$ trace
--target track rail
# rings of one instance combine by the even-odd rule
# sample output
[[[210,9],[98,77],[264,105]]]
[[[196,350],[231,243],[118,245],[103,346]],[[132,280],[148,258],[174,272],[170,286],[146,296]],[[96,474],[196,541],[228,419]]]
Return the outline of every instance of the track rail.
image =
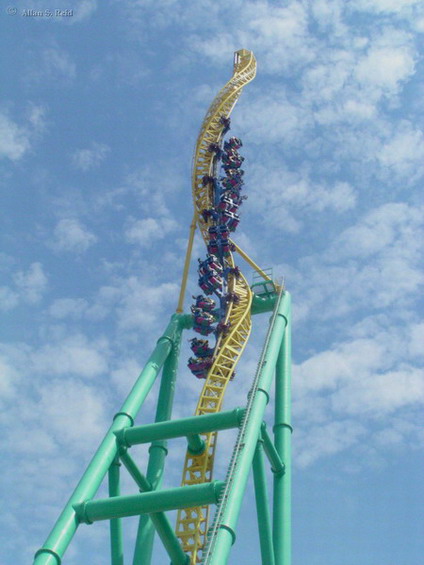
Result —
[[[213,154],[208,150],[210,143],[220,143],[223,128],[220,117],[229,116],[243,89],[256,76],[256,61],[252,52],[245,50],[235,52],[234,72],[232,77],[216,96],[205,117],[198,137],[193,160],[192,181],[193,201],[199,229],[206,245],[209,239],[208,226],[201,214],[202,210],[211,208],[213,204],[211,191],[208,186],[203,186],[203,176],[214,174],[214,165]],[[239,303],[229,302],[225,323],[230,322],[230,332],[224,337],[222,333],[215,347],[215,360],[208,374],[197,405],[195,415],[215,413],[221,410],[226,388],[247,342],[251,328],[250,312],[252,300],[252,293],[244,275],[237,277],[229,275],[229,291],[239,296]],[[190,555],[190,564],[194,565],[202,561],[207,534],[209,506],[178,510],[176,533],[182,544],[184,551]],[[217,432],[202,435],[205,445],[205,451],[199,455],[186,454],[182,482],[182,486],[211,482],[217,438]],[[234,260],[231,254],[226,261],[230,267],[234,267]]]

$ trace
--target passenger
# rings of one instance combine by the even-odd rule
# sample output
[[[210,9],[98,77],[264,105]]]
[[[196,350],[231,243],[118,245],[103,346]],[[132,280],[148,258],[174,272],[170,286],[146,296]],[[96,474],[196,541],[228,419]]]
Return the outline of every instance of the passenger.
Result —
[[[214,350],[211,347],[210,349],[208,340],[195,338],[190,339],[190,344],[191,349],[196,356],[201,358],[210,357],[213,355]]]
[[[222,150],[218,144],[216,143],[211,143],[208,147],[208,151],[214,153],[217,159],[220,159],[222,154]]]
[[[229,273],[232,274],[238,279],[240,276],[241,275],[240,270],[238,266],[237,266],[233,268],[230,268]]]
[[[225,298],[225,299],[227,303],[232,302],[235,304],[238,304],[240,300],[239,296],[235,293],[228,293]]]
[[[213,311],[216,306],[215,302],[213,299],[206,297],[202,295],[198,295],[198,296],[192,298],[196,301],[195,307],[196,307],[208,312]]]
[[[206,186],[207,184],[211,184],[213,183],[215,179],[214,177],[209,175],[205,175],[204,177],[203,175],[202,182],[203,186]]]
[[[224,338],[227,335],[230,329],[231,324],[229,323],[220,322],[217,327],[215,331],[217,338],[221,333]]]
[[[219,249],[217,240],[212,240],[214,241],[210,241],[207,246],[207,249],[209,253],[217,254],[219,253]]]
[[[228,228],[226,224],[222,224],[217,227],[218,231],[219,234],[221,238],[228,238],[229,236],[229,232]]]
[[[209,370],[213,363],[213,361],[211,358],[207,358],[201,359],[190,357],[188,361],[188,367],[197,378],[206,378],[208,370]]]
[[[229,255],[230,251],[230,247],[229,240],[227,239],[221,239],[221,241],[220,241],[222,253],[227,257]]]
[[[220,118],[220,122],[223,126],[223,135],[225,135],[225,133],[230,129],[231,119],[225,116],[221,116]]]
[[[234,137],[230,137],[227,142],[226,140],[224,143],[224,149],[227,150],[227,148],[230,149],[239,149],[242,145],[242,141],[238,138]]]
[[[209,226],[208,232],[210,239],[211,240],[215,240],[217,235],[217,226],[211,226],[210,228]]]
[[[213,286],[209,284],[205,276],[201,276],[198,281],[199,286],[207,296],[213,294],[214,290]]]

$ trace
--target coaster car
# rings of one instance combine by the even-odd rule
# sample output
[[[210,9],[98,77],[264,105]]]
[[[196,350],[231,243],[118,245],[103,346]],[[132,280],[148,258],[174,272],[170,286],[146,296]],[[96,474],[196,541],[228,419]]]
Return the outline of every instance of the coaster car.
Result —
[[[199,325],[195,323],[193,323],[193,330],[203,336],[208,336],[212,333],[215,332],[215,328],[212,326],[207,326]]]
[[[221,238],[228,238],[229,236],[229,232],[228,228],[226,224],[222,224],[218,226],[217,225],[217,230]]]
[[[208,340],[195,338],[190,339],[190,344],[191,349],[196,356],[201,358],[210,357],[213,355],[214,350],[211,348],[209,348],[209,344]]]
[[[215,302],[213,299],[206,297],[202,295],[197,295],[199,296],[192,296],[195,301],[195,307],[203,310],[207,312],[211,312],[216,306]]]
[[[204,311],[199,308],[192,306],[191,309],[194,319],[194,323],[199,326],[204,326],[208,327],[215,323],[215,316],[210,313]]]
[[[234,213],[226,211],[225,210],[222,214],[225,219],[227,225],[230,232],[234,232],[237,227],[240,221],[240,219],[238,215]]]
[[[208,232],[210,240],[215,240],[217,236],[218,229],[217,226],[211,226],[210,228],[209,226]]]
[[[198,358],[190,357],[188,361],[188,367],[194,375],[198,378],[206,378],[208,370],[209,370],[213,363],[212,358]]]
[[[215,271],[218,273],[222,273],[222,266],[217,256],[212,253],[210,253],[203,262],[198,258],[199,264],[198,270],[203,274],[210,271],[214,272]]]
[[[215,240],[210,241],[207,246],[207,249],[209,253],[218,254],[219,252],[218,242],[215,238]]]
[[[221,296],[222,278],[216,275],[208,276],[203,274],[199,279],[199,285],[201,289],[205,292],[205,294],[209,295],[215,292],[219,296]]]
[[[228,178],[229,177],[240,177],[244,175],[244,170],[240,168],[230,169],[232,168],[225,168],[225,172]]]
[[[202,210],[201,214],[203,218],[204,221],[206,222],[211,218],[215,221],[219,220],[218,219],[218,214],[215,209],[211,208],[212,209],[206,209]]]
[[[231,137],[226,141],[224,143],[224,149],[227,150],[227,148],[232,149],[238,149],[242,146],[242,142],[239,138],[235,137]]]
[[[235,201],[227,196],[223,196],[220,201],[217,207],[218,210],[221,211],[227,210],[231,212],[236,212],[238,208],[238,206]]]

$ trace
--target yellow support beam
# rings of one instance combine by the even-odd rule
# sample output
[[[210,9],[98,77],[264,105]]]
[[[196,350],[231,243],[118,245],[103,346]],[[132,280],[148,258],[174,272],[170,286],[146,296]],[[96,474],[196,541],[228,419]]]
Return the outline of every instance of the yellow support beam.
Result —
[[[181,286],[180,290],[179,299],[176,312],[181,314],[183,311],[184,303],[184,299],[186,288],[187,281],[189,268],[191,259],[192,250],[197,221],[197,214],[195,211],[190,226],[189,238],[187,246],[185,261],[184,266]]]
[[[234,245],[236,251],[255,271],[267,281],[273,282],[272,281],[272,280],[248,255],[232,240],[229,241]]]

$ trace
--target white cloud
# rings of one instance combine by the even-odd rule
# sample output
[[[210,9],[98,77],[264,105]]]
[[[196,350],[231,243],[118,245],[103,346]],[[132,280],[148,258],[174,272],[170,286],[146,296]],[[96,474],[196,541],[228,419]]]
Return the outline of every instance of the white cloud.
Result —
[[[30,85],[39,85],[43,86],[46,84],[56,87],[61,87],[70,85],[76,79],[76,66],[69,53],[62,49],[56,42],[48,41],[46,47],[43,43],[43,48],[33,56],[37,57],[38,63],[36,66],[32,65],[28,65],[23,75],[24,80]],[[46,9],[52,10],[51,4]]]
[[[176,305],[178,297],[178,285],[174,283],[164,283],[153,286],[149,286],[145,282],[134,277],[131,277],[123,282],[121,289],[121,296],[117,311],[119,325],[122,329],[129,330],[133,330],[136,328],[143,330],[149,329],[158,324],[158,319],[163,312],[169,312],[169,308]],[[165,319],[168,320],[168,314]]]
[[[83,171],[86,171],[98,167],[105,158],[110,151],[110,147],[104,144],[99,144],[94,142],[91,144],[91,148],[87,149],[76,150],[72,156],[72,161],[75,167]]]
[[[424,227],[421,210],[403,203],[388,203],[373,210],[369,211],[363,219],[357,222],[355,226],[348,228],[342,232],[330,253],[337,253],[337,257],[354,257],[367,258],[383,251],[386,257],[391,250],[396,250],[399,257],[415,257],[420,248],[417,237]]]
[[[421,0],[354,0],[349,3],[351,4],[350,8],[366,11],[381,13],[399,13],[407,10],[412,7],[417,6],[422,8]]]
[[[17,374],[13,366],[10,365],[7,358],[0,354],[0,399],[8,398],[13,395],[14,391],[14,385],[17,379]]]
[[[156,241],[162,239],[177,228],[178,224],[170,218],[165,217],[151,218],[146,218],[137,220],[131,217],[127,219],[125,231],[125,235],[128,241],[139,245],[142,247],[152,247]]]
[[[392,137],[383,143],[377,157],[384,171],[383,175],[388,177],[394,175],[407,179],[409,185],[423,176],[424,170],[424,139],[423,132],[408,122],[402,122],[395,130]]]
[[[30,149],[34,140],[43,130],[45,126],[45,110],[42,106],[30,105],[27,115],[27,123],[24,125],[19,125],[14,121],[4,112],[0,112],[0,158],[7,158],[13,161],[17,161],[23,157]]]
[[[365,427],[361,424],[350,420],[335,420],[309,429],[306,433],[299,430],[297,435],[294,439],[295,450],[294,459],[296,464],[303,468],[308,466],[323,457],[327,457],[338,453],[356,445],[361,437],[363,437],[366,433]]]
[[[27,272],[21,271],[15,274],[14,279],[22,300],[31,304],[38,303],[47,289],[48,283],[48,279],[40,262],[36,262],[31,264]]]
[[[415,61],[409,49],[405,47],[404,48],[386,47],[384,48],[376,47],[369,50],[366,56],[359,61],[356,69],[356,73],[359,83],[377,87],[383,91],[397,91],[401,83],[409,78],[415,72]]]
[[[82,451],[91,450],[94,446],[81,441],[81,437],[89,430],[89,437],[97,436],[101,437],[107,428],[107,417],[105,411],[106,402],[103,395],[98,389],[76,380],[62,379],[51,382],[48,386],[43,388],[37,410],[44,414],[45,421],[49,423],[49,431],[58,444],[65,444]]]
[[[343,231],[327,250],[299,261],[299,271],[290,273],[290,283],[303,297],[303,316],[315,316],[315,312],[325,319],[338,318],[365,308],[372,311],[394,305],[400,308],[412,303],[418,297],[424,281],[424,274],[422,270],[422,249],[421,242],[424,238],[424,229],[422,212],[419,208],[402,203],[388,203],[370,211],[353,226]]]
[[[24,128],[20,127],[5,115],[1,113],[0,118],[0,154],[4,157],[6,157],[14,161],[20,159],[30,147],[29,132]]]
[[[60,319],[70,318],[79,319],[81,318],[88,307],[88,302],[84,299],[78,299],[65,298],[54,300],[49,309],[50,315],[55,318]]]
[[[342,213],[356,207],[356,190],[346,182],[336,182],[331,186],[316,182],[305,172],[293,172],[283,168],[276,168],[269,170],[262,166],[258,166],[253,169],[253,177],[250,182],[252,187],[249,191],[248,205],[250,209],[254,209],[262,217],[265,224],[275,229],[292,233],[299,232],[306,214],[312,214],[317,212],[330,211],[337,213]]]
[[[103,338],[90,342],[83,334],[77,334],[65,338],[54,343],[47,344],[32,353],[31,360],[35,371],[47,375],[58,375],[71,374],[86,378],[92,378],[106,372],[108,368],[108,364],[109,350],[107,341]]]
[[[409,344],[409,350],[412,356],[420,357],[424,357],[424,323],[420,323],[422,324],[417,324],[411,327],[411,332]]]
[[[332,406],[335,412],[345,414],[367,414],[375,418],[381,417],[407,406],[424,405],[424,371],[413,367],[405,366],[399,370],[389,371],[382,373],[374,373],[365,377],[359,373],[350,381],[348,386],[334,393],[331,399]]]
[[[0,309],[4,311],[10,310],[17,306],[19,302],[19,298],[18,294],[8,287],[3,285],[0,289]]]
[[[58,250],[80,253],[85,251],[97,241],[97,237],[83,226],[77,219],[66,218],[59,221],[56,226],[54,232],[54,240],[52,245]]]

